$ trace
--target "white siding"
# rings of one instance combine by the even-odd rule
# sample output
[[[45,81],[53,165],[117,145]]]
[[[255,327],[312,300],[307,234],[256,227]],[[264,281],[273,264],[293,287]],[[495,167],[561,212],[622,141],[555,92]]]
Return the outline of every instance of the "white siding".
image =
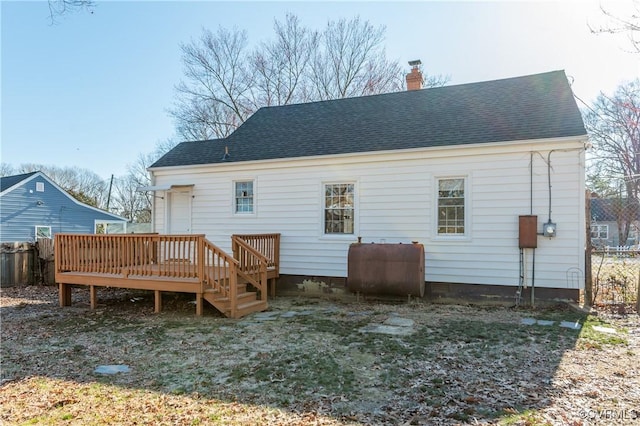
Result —
[[[154,172],[156,184],[193,184],[192,233],[205,233],[212,242],[228,250],[232,233],[281,232],[281,273],[316,276],[346,276],[348,247],[360,235],[363,242],[409,243],[416,240],[425,245],[427,281],[476,284],[519,285],[518,215],[538,215],[538,233],[548,219],[549,201],[547,157],[551,149],[551,218],[557,225],[557,237],[551,239],[539,237],[535,257],[535,286],[565,288],[571,285],[566,278],[577,268],[584,272],[584,176],[583,141],[574,139],[558,140],[417,150],[303,159],[160,169]],[[435,222],[437,177],[466,177],[467,236],[456,239],[438,236]],[[323,182],[354,182],[356,195],[355,235],[323,235]],[[233,215],[233,180],[255,179],[255,215]],[[156,198],[155,213],[156,232],[164,232],[165,200]],[[532,251],[527,250],[527,257],[531,271]],[[533,174],[529,172],[533,157]]]

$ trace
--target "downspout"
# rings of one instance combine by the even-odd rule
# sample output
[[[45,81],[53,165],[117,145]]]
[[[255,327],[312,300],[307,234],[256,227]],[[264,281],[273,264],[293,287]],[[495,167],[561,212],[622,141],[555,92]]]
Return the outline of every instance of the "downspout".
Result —
[[[532,257],[532,267],[531,290],[531,306],[534,307],[535,301],[534,288],[535,290],[535,262],[536,248],[533,248]],[[532,151],[530,154],[530,215],[533,215],[533,160],[534,156]]]
[[[534,151],[530,152],[530,215],[533,215],[533,165]]]

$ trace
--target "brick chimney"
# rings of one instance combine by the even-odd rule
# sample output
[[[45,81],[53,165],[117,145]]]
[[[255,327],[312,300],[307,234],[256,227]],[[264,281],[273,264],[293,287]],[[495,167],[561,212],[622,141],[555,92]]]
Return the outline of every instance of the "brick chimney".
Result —
[[[409,64],[412,68],[410,73],[406,75],[407,89],[409,91],[414,90],[418,90],[422,88],[423,78],[422,74],[419,68],[421,64],[421,60],[414,60],[409,62]]]

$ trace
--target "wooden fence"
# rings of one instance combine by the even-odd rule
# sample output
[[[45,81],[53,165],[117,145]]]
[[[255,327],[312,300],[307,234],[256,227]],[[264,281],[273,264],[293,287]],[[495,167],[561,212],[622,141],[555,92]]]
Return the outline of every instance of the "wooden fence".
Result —
[[[21,286],[39,284],[54,285],[53,244],[53,239],[42,238],[44,239],[38,239],[37,243],[31,242],[13,242],[0,244],[0,285],[7,287],[12,286]]]

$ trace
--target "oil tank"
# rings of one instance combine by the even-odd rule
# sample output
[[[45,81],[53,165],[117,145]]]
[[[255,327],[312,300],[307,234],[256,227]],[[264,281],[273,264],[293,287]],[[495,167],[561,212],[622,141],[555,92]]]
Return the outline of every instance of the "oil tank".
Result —
[[[425,288],[425,263],[424,246],[418,243],[408,244],[390,244],[362,243],[358,242],[350,245],[348,253],[348,269],[347,288],[352,292],[375,295],[390,295],[423,297]]]

